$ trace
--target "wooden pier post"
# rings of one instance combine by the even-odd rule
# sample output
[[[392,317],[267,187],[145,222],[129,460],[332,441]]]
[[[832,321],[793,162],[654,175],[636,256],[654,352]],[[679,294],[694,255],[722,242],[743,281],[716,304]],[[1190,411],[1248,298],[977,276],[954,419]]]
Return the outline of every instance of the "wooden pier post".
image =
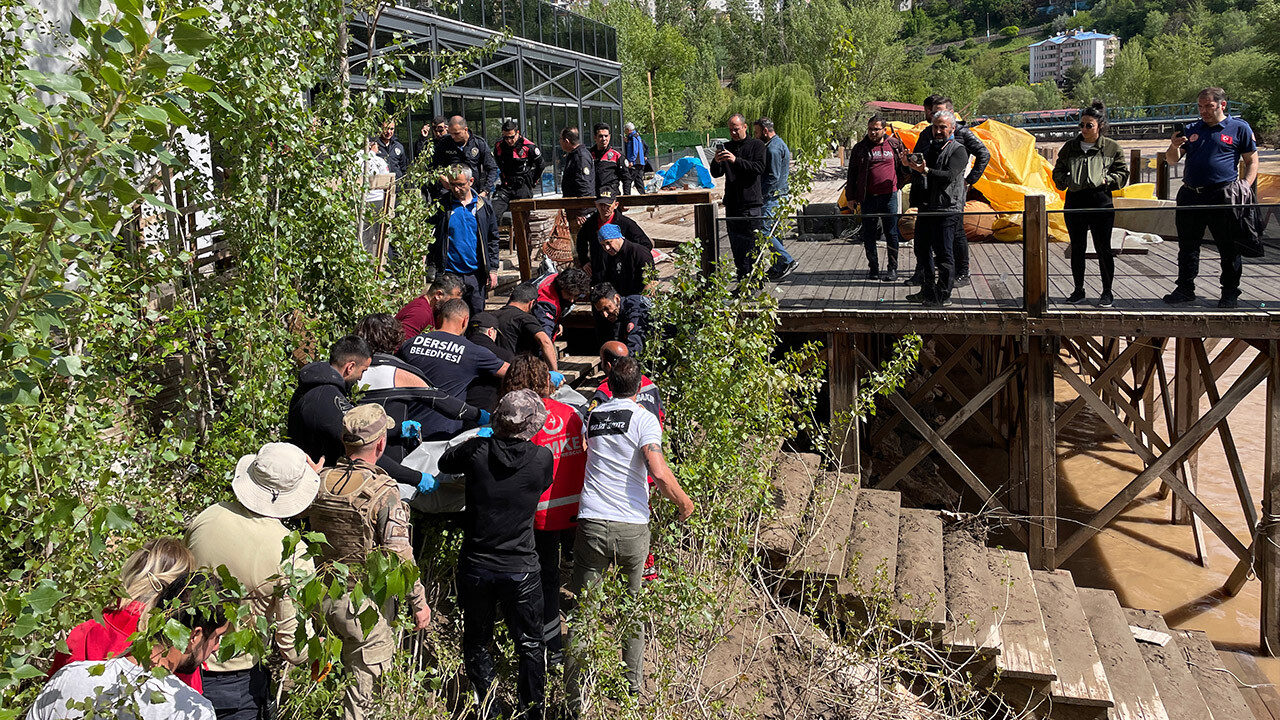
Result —
[[[530,280],[532,276],[532,263],[528,236],[530,217],[529,210],[512,206],[510,210],[512,216],[511,227],[511,236],[512,248],[517,258],[522,282]]]
[[[858,387],[858,370],[855,340],[851,333],[827,333],[829,402],[832,419],[839,413],[849,413],[855,409]],[[841,466],[839,471],[861,476],[859,424],[855,416],[849,425],[845,439],[837,449]]]
[[[1141,150],[1137,148],[1131,148],[1129,160],[1130,169],[1129,184],[1137,184],[1142,182],[1142,172],[1143,170]]]
[[[1035,317],[1042,316],[1047,309],[1048,293],[1048,225],[1046,199],[1043,195],[1029,195],[1025,197],[1023,225],[1024,235],[1024,298],[1025,309],[1028,314]]]
[[[1280,511],[1280,341],[1272,340],[1267,343],[1269,358],[1266,398],[1265,444],[1261,529],[1255,541],[1255,555],[1258,564],[1257,573],[1261,581],[1261,649],[1269,656],[1280,654],[1280,525],[1273,520]]]
[[[1180,436],[1199,418],[1199,400],[1204,391],[1203,383],[1192,345],[1194,338],[1177,338],[1175,342],[1174,399],[1173,431]],[[1191,452],[1179,466],[1184,480],[1192,492],[1196,492],[1198,476],[1198,450]],[[1187,524],[1193,522],[1193,515],[1188,507],[1175,495],[1173,499],[1171,520],[1175,524]]]
[[[1053,361],[1058,351],[1058,337],[1039,335],[1027,338],[1028,347],[1026,373],[1025,431],[1023,435],[1029,522],[1028,549],[1032,566],[1037,569],[1051,570],[1056,568],[1057,529],[1056,524],[1056,408],[1054,402],[1054,378]],[[1029,317],[1042,317],[1048,309],[1048,226],[1046,198],[1040,195],[1029,195],[1024,200],[1024,306]]]
[[[701,271],[703,278],[710,278],[714,272],[718,256],[718,241],[719,237],[716,206],[713,202],[694,205],[694,234],[700,243],[701,253]]]
[[[1155,194],[1157,199],[1165,200],[1169,199],[1170,190],[1171,170],[1166,158],[1165,153],[1161,152],[1156,155],[1156,165]]]

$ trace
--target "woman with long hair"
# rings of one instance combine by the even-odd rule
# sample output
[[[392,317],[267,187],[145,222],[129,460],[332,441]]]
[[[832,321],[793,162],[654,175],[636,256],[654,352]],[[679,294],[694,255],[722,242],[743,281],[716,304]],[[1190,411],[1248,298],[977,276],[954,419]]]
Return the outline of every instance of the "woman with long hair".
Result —
[[[120,588],[124,596],[103,610],[101,621],[89,620],[71,629],[66,641],[69,652],[56,652],[49,673],[50,677],[68,663],[82,661],[100,661],[123,655],[130,649],[130,640],[145,614],[151,610],[162,591],[177,578],[195,569],[194,557],[183,541],[175,537],[162,537],[148,541],[125,561],[120,574]],[[191,674],[177,674],[178,678],[198,692],[203,691],[199,669]]]
[[[1114,257],[1111,245],[1111,236],[1115,218],[1111,192],[1127,184],[1129,172],[1120,144],[1104,134],[1107,126],[1105,108],[1102,102],[1096,101],[1080,111],[1079,135],[1063,144],[1053,171],[1053,179],[1057,187],[1065,192],[1065,221],[1069,234],[1074,290],[1067,299],[1068,304],[1077,304],[1085,299],[1084,281],[1088,235],[1092,235],[1093,243],[1099,262],[1102,290],[1098,303],[1098,307],[1112,307],[1114,300],[1112,290],[1114,271]]]

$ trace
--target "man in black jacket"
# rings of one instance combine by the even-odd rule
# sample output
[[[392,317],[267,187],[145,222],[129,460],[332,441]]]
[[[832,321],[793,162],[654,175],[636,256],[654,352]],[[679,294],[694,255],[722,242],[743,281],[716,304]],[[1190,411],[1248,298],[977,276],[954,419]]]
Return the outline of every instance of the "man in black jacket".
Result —
[[[447,135],[433,141],[430,168],[449,168],[456,165],[464,165],[470,169],[479,195],[486,198],[491,197],[497,180],[498,168],[489,147],[485,139],[471,132],[465,119],[460,116],[453,116],[449,121]],[[442,181],[441,185],[447,193],[447,189]]]
[[[593,283],[601,281],[605,267],[606,254],[599,242],[599,233],[604,226],[610,224],[615,225],[621,232],[623,238],[650,251],[654,248],[652,241],[638,224],[623,214],[617,212],[619,205],[616,193],[609,191],[604,191],[596,198],[595,213],[584,218],[582,227],[577,232],[575,246],[577,264],[591,275]]]
[[[549,414],[541,398],[531,390],[523,389],[504,395],[494,415],[492,429],[482,429],[480,435],[446,451],[439,461],[440,472],[467,476],[462,545],[458,562],[457,588],[464,626],[462,644],[466,672],[481,705],[480,718],[499,715],[487,711],[493,699],[494,663],[490,650],[497,607],[501,609],[518,658],[519,717],[542,718],[545,689],[546,663],[542,613],[543,605],[539,564],[534,537],[534,516],[541,496],[552,484],[554,461],[551,451],[528,441],[541,430]]]
[[[966,188],[974,186],[982,176],[990,162],[990,153],[980,138],[962,122],[957,120],[953,138],[962,144],[974,162],[972,167],[965,177]],[[967,238],[962,234],[956,239],[954,248],[955,272],[954,285],[959,288],[970,284],[970,272],[969,252]],[[924,104],[927,122],[932,123],[936,112],[943,111],[954,113],[954,103],[949,97],[941,95],[933,95],[925,99]],[[907,285],[921,284],[923,277],[923,268],[918,267],[915,273],[903,283]],[[932,135],[932,128],[927,128],[920,136]]]
[[[728,124],[731,137],[715,155],[710,170],[712,177],[725,177],[724,201],[728,234],[738,280],[743,279],[751,273],[756,257],[757,231],[761,229],[763,199],[761,187],[761,175],[765,172],[766,150],[764,143],[749,135],[747,122],[741,114],[734,114]]]
[[[956,119],[951,111],[937,111],[930,132],[922,132],[912,154],[922,156],[922,162],[916,162],[909,156],[904,162],[913,170],[911,203],[919,208],[921,215],[917,221],[914,247],[919,267],[924,268],[922,292],[907,295],[906,300],[936,307],[950,306],[957,264],[954,247],[963,236],[963,212],[967,188],[964,175],[969,159],[968,151],[955,136]]]
[[[610,146],[611,138],[611,127],[605,123],[596,123],[593,129],[595,143],[591,150],[591,154],[595,163],[596,185],[597,195],[609,190],[615,197],[619,192],[622,179],[627,173],[624,157],[620,152]]]
[[[447,135],[447,118],[440,116],[435,116],[429,124],[425,124],[421,127],[419,137],[414,140],[413,149],[413,157],[415,161],[426,152],[429,161],[433,141]]]
[[[473,193],[473,175],[470,167],[459,165],[452,167],[442,179],[450,194],[442,200],[444,206],[435,216],[435,241],[429,251],[429,262],[440,273],[452,273],[462,277],[464,284],[463,299],[467,301],[473,314],[483,311],[488,291],[496,286],[499,266],[499,242],[497,221],[490,201]]]
[[[406,174],[409,164],[409,158],[402,143],[395,136],[396,122],[392,119],[388,119],[381,125],[381,134],[376,138],[378,156],[386,161],[390,172],[394,174],[397,181]]]
[[[596,285],[592,290],[592,303],[595,322],[597,344],[603,347],[605,343],[612,341],[622,342],[632,355],[638,355],[643,351],[649,324],[649,312],[653,303],[643,295],[622,295],[608,282]]]
[[[563,197],[596,197],[595,163],[590,150],[582,144],[578,128],[566,127],[560,133],[560,146],[565,155],[561,183],[561,192]],[[566,210],[571,234],[576,235],[584,221],[587,210]]]
[[[545,162],[541,149],[534,143],[521,135],[518,124],[513,120],[506,120],[502,126],[502,138],[494,147],[494,157],[500,173],[501,180],[493,196],[493,204],[495,216],[500,224],[512,199],[532,199],[534,189],[540,186]]]
[[[342,441],[344,413],[354,407],[347,395],[371,364],[372,352],[365,340],[355,335],[348,335],[338,340],[331,348],[329,362],[317,361],[304,366],[299,372],[299,383],[290,400],[287,418],[287,432],[290,441],[305,451],[312,461],[333,463],[343,456],[345,449]],[[435,489],[435,479],[429,474],[407,468],[384,454],[377,464],[399,482],[414,487],[425,493]],[[404,422],[391,429],[387,436],[392,442],[419,431],[416,423]]]

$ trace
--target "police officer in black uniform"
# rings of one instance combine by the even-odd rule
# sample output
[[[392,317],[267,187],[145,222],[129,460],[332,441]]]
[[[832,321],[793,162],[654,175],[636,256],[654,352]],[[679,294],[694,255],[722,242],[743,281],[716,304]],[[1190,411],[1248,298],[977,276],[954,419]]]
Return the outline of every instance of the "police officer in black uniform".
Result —
[[[433,141],[430,168],[448,168],[454,165],[465,165],[472,170],[475,192],[486,199],[492,197],[498,174],[498,168],[488,145],[484,139],[470,131],[466,120],[460,116],[454,116],[449,120],[447,135]],[[438,196],[445,194],[448,189],[436,191]],[[440,188],[444,187],[442,178]]]
[[[605,123],[596,123],[593,129],[595,144],[591,149],[591,154],[595,162],[596,182],[596,189],[597,195],[609,190],[614,197],[618,195],[621,182],[628,172],[623,155],[617,150],[610,146],[611,138],[611,127]]]
[[[561,186],[562,197],[596,197],[595,161],[589,148],[582,143],[579,130],[573,127],[565,127],[560,134],[560,147],[565,154]],[[590,209],[566,211],[571,237],[576,237]]]
[[[421,127],[419,137],[414,140],[413,149],[413,157],[415,161],[426,152],[429,159],[431,146],[434,140],[447,135],[447,118],[440,116],[434,116],[429,124],[425,124]]]
[[[395,129],[396,125],[394,120],[388,119],[381,125],[381,133],[377,138],[377,154],[386,161],[390,172],[394,174],[398,182],[407,171],[409,164],[409,158],[402,143],[395,136]]]
[[[502,126],[502,139],[495,144],[493,153],[502,178],[494,194],[492,203],[495,216],[500,224],[511,200],[533,198],[533,188],[540,185],[545,162],[540,148],[534,143],[521,135],[518,123],[513,120],[506,120]]]

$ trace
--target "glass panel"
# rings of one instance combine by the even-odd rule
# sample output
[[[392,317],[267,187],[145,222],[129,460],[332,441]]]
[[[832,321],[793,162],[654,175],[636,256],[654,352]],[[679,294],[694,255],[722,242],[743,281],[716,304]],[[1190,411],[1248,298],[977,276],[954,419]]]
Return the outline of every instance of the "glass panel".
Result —
[[[532,41],[540,41],[540,22],[539,13],[541,4],[536,0],[521,0],[520,4],[522,11],[522,31],[521,36]]]
[[[465,111],[464,116],[468,123],[468,127],[474,132],[482,135],[484,102],[479,99],[467,98],[464,102]]]
[[[501,134],[500,129],[503,120],[502,103],[498,100],[485,101],[485,116],[483,128],[483,136],[492,143],[497,141]]]
[[[478,72],[473,75],[460,79],[453,84],[457,87],[460,87],[478,89],[482,89],[482,75]]]
[[[540,7],[539,11],[540,17],[540,42],[550,45],[556,45],[556,30],[557,26],[556,11],[551,5],[543,3],[539,3]]]
[[[518,84],[516,74],[517,62],[514,58],[492,69],[492,75],[510,87],[504,87],[492,81],[487,82],[489,86],[494,88],[503,93],[518,93]]]
[[[458,115],[465,115],[465,111],[464,102],[462,98],[456,96],[442,95],[442,115],[448,118]]]
[[[483,25],[483,17],[482,0],[460,0],[459,5],[460,16],[462,21],[474,25]]]

